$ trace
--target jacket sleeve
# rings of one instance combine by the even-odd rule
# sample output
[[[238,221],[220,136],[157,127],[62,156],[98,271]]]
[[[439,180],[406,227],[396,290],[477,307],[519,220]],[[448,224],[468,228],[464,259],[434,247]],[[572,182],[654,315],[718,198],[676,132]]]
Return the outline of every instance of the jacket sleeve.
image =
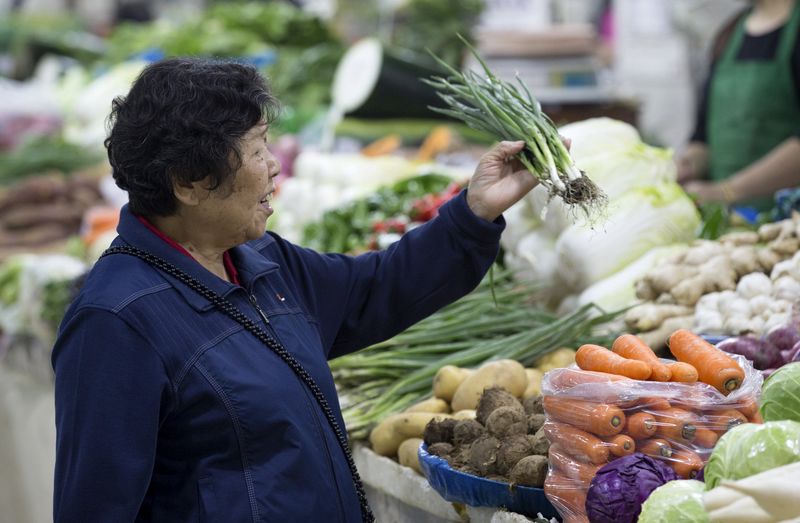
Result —
[[[130,522],[135,521],[149,484],[154,464],[158,427],[168,408],[171,396],[169,382],[161,358],[144,338],[113,313],[93,308],[83,308],[64,325],[53,351],[57,440],[54,491],[54,523]]]
[[[294,276],[300,280],[298,285],[319,324],[323,343],[329,359],[349,353],[390,337],[461,297],[476,287],[495,259],[499,250],[499,239],[505,223],[502,217],[491,223],[474,215],[467,205],[465,190],[441,208],[438,217],[409,232],[385,251],[368,253],[355,257],[336,254],[320,254],[279,240],[278,245]]]

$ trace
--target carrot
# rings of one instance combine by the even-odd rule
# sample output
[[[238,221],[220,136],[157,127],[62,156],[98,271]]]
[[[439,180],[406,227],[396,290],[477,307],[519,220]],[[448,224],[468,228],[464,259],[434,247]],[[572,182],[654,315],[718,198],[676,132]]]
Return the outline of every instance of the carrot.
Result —
[[[625,358],[642,361],[646,363],[651,369],[650,379],[655,381],[666,382],[670,380],[671,372],[669,368],[657,357],[653,351],[643,340],[636,336],[631,334],[625,334],[620,336],[613,342],[611,351]]]
[[[668,340],[668,345],[673,355],[681,362],[689,363],[697,369],[699,376],[699,380],[713,386],[722,393],[726,395],[740,387],[744,379],[744,373],[739,364],[724,352],[718,349],[698,336],[684,329],[680,329],[671,334]]]
[[[399,148],[402,144],[402,140],[399,134],[391,134],[376,140],[361,149],[361,154],[365,156],[372,157],[381,156],[390,154]]]
[[[546,496],[559,510],[564,519],[564,523],[588,523],[588,519],[585,514],[586,495],[588,488],[582,488],[573,480],[561,474],[557,474],[552,472],[547,475],[544,485],[544,491]]]
[[[571,388],[575,386],[590,383],[608,383],[629,380],[627,377],[603,372],[598,372],[566,368],[562,368],[548,373],[548,377],[551,387],[556,390],[563,390]]]
[[[661,410],[667,410],[672,407],[669,402],[665,398],[657,397],[644,397],[639,400],[639,405],[642,409],[646,411]]]
[[[763,418],[759,411],[756,411],[753,415],[748,418],[748,419],[750,423],[763,424],[764,422]]]
[[[656,433],[657,427],[655,417],[651,414],[644,412],[638,412],[628,417],[627,420],[626,431],[631,437],[638,440],[650,438]]]
[[[618,355],[601,346],[589,344],[580,347],[575,356],[577,365],[584,370],[604,372],[621,375],[638,380],[644,380],[648,379],[651,373],[650,367],[645,363],[641,361],[628,359]]]
[[[686,441],[690,442],[694,440],[697,427],[697,421],[695,415],[688,411],[675,407],[668,410],[655,412],[654,415],[658,423],[657,428],[657,434],[664,438],[675,441]]]
[[[670,464],[675,472],[683,479],[694,479],[699,473],[704,466],[703,460],[695,453],[689,450],[680,449],[672,453]]]
[[[720,436],[722,435],[735,426],[744,423],[748,423],[749,421],[747,417],[739,411],[735,409],[726,409],[728,410],[714,411],[711,413],[706,413],[705,417],[708,424],[708,428],[714,431]]]
[[[611,436],[621,432],[625,424],[625,416],[621,409],[613,405],[576,400],[571,398],[565,398],[553,396],[544,396],[543,401],[543,406],[546,414],[556,420],[573,426],[599,436]]]
[[[637,441],[636,446],[638,451],[652,457],[663,458],[668,458],[672,456],[672,447],[666,440],[658,438],[649,439],[641,441]]]
[[[415,160],[420,161],[430,161],[438,154],[445,151],[453,143],[453,132],[446,126],[437,126],[430,132],[421,145],[417,153]]]
[[[559,444],[552,444],[549,449],[549,463],[555,470],[569,478],[576,480],[588,485],[594,477],[599,469],[600,465],[589,464],[572,458]]]
[[[687,363],[681,362],[676,362],[668,365],[671,372],[671,382],[695,383],[698,379],[699,373],[695,367]]]
[[[609,458],[609,447],[596,436],[567,424],[559,423],[551,421],[547,421],[544,425],[544,434],[551,443],[558,443],[564,451],[576,458],[596,464],[606,463]]]
[[[749,418],[753,416],[759,412],[759,408],[758,403],[754,398],[750,397],[742,400],[742,405],[737,408],[742,414]]]
[[[713,431],[706,428],[697,428],[695,435],[694,444],[704,448],[710,449],[713,448],[719,438],[718,434]]]
[[[608,447],[611,454],[616,457],[620,457],[632,454],[637,449],[634,441],[630,436],[623,434],[618,434],[618,435],[602,439]]]

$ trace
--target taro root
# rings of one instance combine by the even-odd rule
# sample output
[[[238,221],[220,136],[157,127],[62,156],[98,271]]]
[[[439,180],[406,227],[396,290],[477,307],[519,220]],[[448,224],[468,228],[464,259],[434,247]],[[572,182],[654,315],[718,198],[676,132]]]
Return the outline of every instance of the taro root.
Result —
[[[496,469],[499,474],[506,474],[523,458],[532,454],[531,443],[526,435],[515,435],[501,442],[500,446],[497,452]]]
[[[456,420],[448,418],[446,419],[433,419],[426,425],[423,436],[425,443],[429,446],[440,442],[453,443],[453,430],[456,423]]]
[[[543,396],[541,394],[534,396],[530,397],[524,400],[523,405],[526,414],[530,415],[535,414],[544,414],[543,404]]]
[[[451,455],[453,451],[453,447],[450,443],[444,442],[439,442],[433,444],[428,447],[428,453],[446,459]]]
[[[545,414],[531,414],[527,416],[527,422],[528,434],[535,434],[544,425],[545,419]]]
[[[532,453],[538,455],[547,455],[549,450],[550,444],[545,435],[543,427],[537,431],[535,435],[531,435],[527,436],[531,444],[532,449]]]
[[[513,484],[537,487],[542,487],[548,470],[548,458],[541,455],[531,455],[523,458],[518,461],[511,470],[509,477],[511,483]]]
[[[484,435],[473,442],[468,451],[468,465],[480,475],[485,477],[489,474],[494,473],[496,468],[497,452],[500,446],[499,440],[493,436]]]
[[[526,434],[528,430],[528,422],[521,407],[504,406],[498,408],[491,413],[486,422],[486,426],[490,434],[498,438],[505,438],[517,434]]]
[[[520,402],[512,395],[502,388],[498,387],[491,387],[484,390],[479,400],[476,410],[476,420],[481,424],[486,425],[488,417],[497,409],[504,406],[521,407]]]
[[[485,428],[478,421],[471,419],[457,421],[453,431],[453,443],[457,446],[465,446],[471,443],[486,432]]]

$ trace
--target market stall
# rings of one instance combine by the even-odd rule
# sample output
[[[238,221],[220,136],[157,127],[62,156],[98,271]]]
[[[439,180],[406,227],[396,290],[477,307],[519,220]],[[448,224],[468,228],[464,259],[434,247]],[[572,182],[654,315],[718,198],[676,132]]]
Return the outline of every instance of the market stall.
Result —
[[[789,187],[775,195],[773,209],[758,214],[740,206],[705,202],[686,189],[676,148],[641,120],[655,110],[614,78],[606,46],[613,38],[612,9],[597,17],[575,2],[526,2],[513,17],[500,3],[411,0],[398,6],[355,7],[344,1],[334,16],[287,2],[212,4],[138,24],[120,24],[101,35],[70,15],[47,20],[16,12],[0,20],[0,465],[0,520],[35,523],[51,519],[55,454],[53,348],[61,321],[95,263],[114,238],[127,195],[115,185],[103,146],[111,100],[124,95],[147,65],[166,56],[195,55],[230,59],[257,67],[282,103],[281,116],[269,131],[270,149],[282,164],[266,230],[304,248],[354,256],[388,249],[406,234],[437,219],[441,208],[464,191],[485,150],[500,139],[526,143],[516,158],[539,185],[506,212],[499,257],[472,292],[390,338],[328,362],[354,461],[377,522],[445,522],[787,522],[800,520],[800,313],[800,196]],[[636,27],[650,45],[665,29],[655,22]],[[620,2],[618,22],[633,23],[628,2]]]

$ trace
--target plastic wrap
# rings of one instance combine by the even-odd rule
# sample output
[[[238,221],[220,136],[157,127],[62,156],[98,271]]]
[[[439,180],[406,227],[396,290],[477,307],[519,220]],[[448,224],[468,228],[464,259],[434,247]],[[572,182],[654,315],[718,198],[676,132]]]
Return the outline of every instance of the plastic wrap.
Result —
[[[664,461],[683,479],[692,479],[701,471],[719,437],[738,423],[759,422],[758,403],[763,377],[743,356],[731,355],[746,374],[741,387],[726,396],[710,385],[701,382],[691,383],[641,381],[608,374],[581,370],[574,366],[547,372],[542,383],[546,421],[544,426],[545,434],[550,442],[549,470],[545,486],[546,495],[557,509],[565,522],[586,522],[585,499],[591,480],[602,465],[634,452],[640,452]]]

